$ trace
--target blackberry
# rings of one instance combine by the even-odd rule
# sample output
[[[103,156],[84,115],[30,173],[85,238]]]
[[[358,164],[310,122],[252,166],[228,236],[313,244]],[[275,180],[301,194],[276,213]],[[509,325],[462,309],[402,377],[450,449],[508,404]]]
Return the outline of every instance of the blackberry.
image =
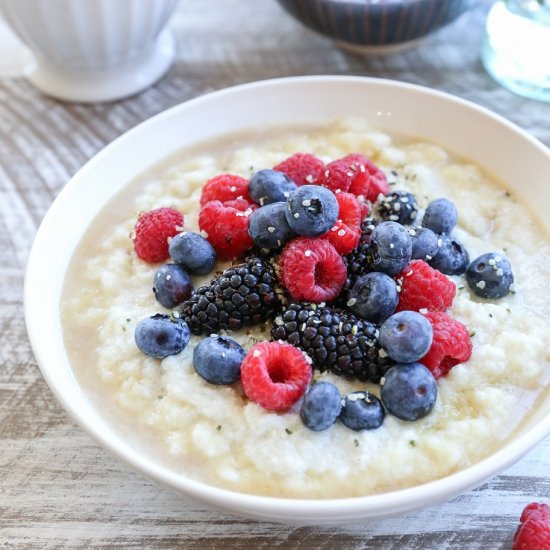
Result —
[[[222,329],[236,330],[246,326],[260,323],[275,316],[281,307],[281,292],[277,287],[277,280],[272,265],[257,257],[249,257],[245,262],[228,268],[216,278],[209,285],[198,288],[188,301],[182,305],[182,315],[193,334],[210,334]]]
[[[387,221],[394,221],[404,225],[412,224],[418,214],[418,206],[416,198],[413,194],[402,191],[395,191],[380,199],[376,206],[376,210],[380,218]]]
[[[347,269],[347,277],[346,282],[340,295],[341,299],[342,305],[346,304],[348,292],[353,286],[359,277],[371,271],[370,264],[371,261],[369,252],[371,235],[379,221],[371,218],[366,218],[361,225],[361,235],[359,243],[355,250],[343,258]]]
[[[277,340],[283,340],[305,351],[313,361],[313,367],[322,372],[328,370],[337,375],[378,383],[383,375],[394,363],[381,349],[378,339],[378,330],[375,324],[334,308],[303,302],[290,304],[284,312],[275,319],[272,331],[272,337]]]

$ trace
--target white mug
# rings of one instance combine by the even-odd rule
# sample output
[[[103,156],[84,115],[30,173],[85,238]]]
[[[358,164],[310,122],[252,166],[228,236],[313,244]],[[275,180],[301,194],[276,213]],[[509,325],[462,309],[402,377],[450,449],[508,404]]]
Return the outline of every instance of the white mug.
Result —
[[[0,0],[0,13],[34,55],[34,62],[25,71],[30,81],[44,93],[64,100],[89,102],[114,100],[134,94],[157,81],[169,69],[175,54],[174,39],[168,29],[163,30],[179,0]]]

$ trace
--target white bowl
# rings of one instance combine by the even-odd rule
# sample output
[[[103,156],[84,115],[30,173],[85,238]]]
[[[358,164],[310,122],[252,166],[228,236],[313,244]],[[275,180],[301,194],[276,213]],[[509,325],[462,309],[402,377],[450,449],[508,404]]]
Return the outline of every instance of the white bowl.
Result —
[[[352,115],[363,116],[382,129],[417,136],[439,144],[480,165],[511,189],[526,203],[537,218],[544,219],[550,194],[547,178],[550,171],[550,152],[536,140],[506,120],[484,109],[452,96],[404,83],[356,77],[321,76],[280,79],[244,85],[213,93],[177,106],[139,125],[109,145],[76,174],[59,195],[47,214],[37,234],[29,260],[25,288],[25,313],[29,337],[37,360],[45,378],[61,403],[73,418],[107,450],[147,477],[211,505],[254,518],[299,523],[333,523],[394,514],[444,501],[478,484],[512,464],[550,433],[550,397],[548,393],[514,433],[499,449],[477,464],[445,478],[407,489],[365,497],[322,500],[305,500],[256,496],[224,490],[189,479],[142,455],[118,434],[93,405],[73,374],[64,347],[59,310],[63,280],[71,257],[84,232],[102,207],[133,178],[179,149],[229,132],[290,122],[297,124]]]

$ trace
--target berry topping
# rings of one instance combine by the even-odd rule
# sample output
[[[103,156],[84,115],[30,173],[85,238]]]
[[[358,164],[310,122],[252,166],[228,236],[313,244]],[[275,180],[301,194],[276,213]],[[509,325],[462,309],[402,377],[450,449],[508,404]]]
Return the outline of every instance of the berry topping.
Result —
[[[330,427],[336,422],[341,410],[341,396],[336,386],[329,382],[319,382],[310,387],[306,393],[301,407],[300,414],[302,421],[307,428],[313,431],[322,431]]]
[[[147,262],[153,263],[165,261],[169,257],[168,246],[168,239],[183,230],[184,218],[180,212],[172,208],[163,207],[149,211],[139,216],[135,228],[135,235],[133,238],[134,249],[138,257]]]
[[[386,274],[378,272],[372,272],[358,278],[348,295],[347,305],[353,313],[363,318],[376,323],[380,323],[386,320],[396,309],[399,299],[399,295],[397,290],[397,286],[394,280]]]
[[[321,182],[325,168],[324,162],[311,154],[296,153],[291,156],[274,167],[275,170],[285,173],[288,177],[298,185],[315,184]]]
[[[333,193],[322,187],[315,185],[305,185],[298,188],[290,194],[287,203],[287,210],[286,214],[289,225],[297,234],[312,237],[322,235],[331,229],[338,218],[339,210],[338,204],[336,198]]]
[[[510,292],[510,288],[514,281],[512,270],[510,263],[502,254],[494,253],[487,253],[476,258],[468,267],[466,271],[466,278],[470,287],[475,294],[483,298],[495,299],[504,297]]]
[[[430,202],[427,207],[422,222],[422,226],[430,229],[438,234],[450,234],[456,225],[458,216],[456,207],[452,202],[445,198],[439,198]]]
[[[457,364],[466,362],[470,358],[472,351],[472,345],[469,333],[465,325],[458,321],[453,319],[446,314],[441,312],[429,312],[424,316],[432,323],[433,333],[433,340],[429,352],[419,361],[423,364],[430,370],[436,379],[447,374],[448,371]]]
[[[393,415],[403,420],[414,421],[424,417],[431,412],[435,404],[437,396],[437,384],[435,378],[425,366],[419,363],[411,363],[409,364],[399,364],[388,370],[381,388],[381,398],[387,410]]]
[[[412,243],[411,238],[408,232],[401,224],[391,221],[381,223],[375,227],[371,238],[370,255],[372,259],[372,269],[386,273],[391,276],[393,276],[400,272],[409,263],[412,252]]]
[[[401,311],[388,318],[383,324],[380,329],[380,343],[390,358],[399,363],[412,363],[424,357],[429,350],[432,343],[433,335],[433,330],[430,322],[426,317],[419,313],[412,311]]]
[[[280,275],[281,281],[295,300],[308,300],[314,302],[330,301],[338,296],[346,280],[346,268],[341,256],[329,242],[321,239],[313,239],[301,237],[293,240],[285,246],[280,258]]]
[[[428,261],[432,259],[439,252],[438,237],[431,229],[421,227],[416,227],[408,229],[412,240],[412,259],[418,259]]]
[[[545,550],[550,548],[550,506],[543,503],[531,503],[525,507],[521,516],[519,525],[514,536],[512,550]]]
[[[248,218],[256,207],[251,205],[243,199],[235,199],[223,203],[214,199],[203,206],[199,215],[199,228],[206,232],[208,240],[215,249],[219,259],[228,260],[241,256],[253,246],[253,242],[248,233]]]
[[[402,191],[395,191],[380,199],[376,206],[376,210],[380,218],[387,221],[394,221],[405,225],[413,223],[417,216],[418,212],[418,206],[416,198],[413,194]]]
[[[344,158],[350,162],[350,166],[359,174],[352,180],[349,191],[357,196],[361,196],[372,203],[376,202],[380,195],[386,195],[389,191],[389,186],[385,174],[373,163],[362,155],[352,154]]]
[[[184,267],[190,274],[197,275],[204,275],[209,273],[214,269],[216,261],[216,254],[214,249],[207,239],[196,233],[190,232],[182,232],[177,235],[170,241],[169,248],[169,253],[174,262]]]
[[[331,243],[341,255],[346,255],[353,251],[357,246],[359,242],[361,234],[361,222],[363,218],[363,209],[360,202],[352,194],[343,192],[335,194],[339,209],[338,219],[333,227],[322,237]]]
[[[251,178],[248,188],[250,196],[254,201],[261,206],[277,202],[286,202],[287,199],[291,192],[295,190],[297,186],[285,173],[274,170],[265,169],[257,172]]]
[[[326,306],[322,307],[305,302],[290,304],[282,314],[275,318],[272,333],[274,339],[285,341],[304,350],[313,361],[313,366],[322,372],[328,370],[340,376],[378,383],[385,372],[393,363],[386,354],[382,354],[378,340],[378,329],[373,323],[359,319],[353,315]]]
[[[367,392],[361,391],[356,391],[346,396],[345,400],[343,400],[340,418],[343,424],[355,431],[376,429],[381,426],[385,417],[385,412],[381,402],[377,397]]]
[[[429,263],[432,267],[447,275],[460,275],[465,272],[469,263],[469,256],[468,252],[461,242],[447,235],[444,234],[439,236],[438,243],[439,249],[436,255]]]
[[[311,378],[311,367],[302,352],[296,348],[288,344],[277,342],[261,342],[250,348],[241,365],[241,381],[244,392],[249,399],[266,409],[272,411],[285,411],[291,408],[294,404],[304,393]]]
[[[276,202],[260,208],[251,215],[249,222],[249,235],[257,246],[267,249],[275,249],[283,246],[296,235],[287,222],[286,213],[287,206],[285,202]]]
[[[145,354],[155,358],[162,358],[180,353],[186,346],[190,338],[190,332],[188,327],[185,322],[181,319],[166,315],[160,314],[156,314],[151,317],[143,319],[137,324],[134,335],[136,346]]]
[[[193,289],[193,285],[190,276],[184,268],[176,264],[166,264],[158,269],[155,274],[153,280],[153,290],[156,300],[162,305],[167,308],[173,308],[188,299],[192,293]]]
[[[240,377],[240,370],[241,364],[245,356],[245,351],[237,342],[227,337],[215,335],[201,340],[193,350],[193,364],[195,369],[200,376],[208,382],[214,384],[230,384],[236,382]]]
[[[272,266],[258,258],[252,257],[244,263],[230,267],[208,285],[198,288],[188,301],[183,303],[182,312],[193,334],[211,334],[223,329],[237,330],[243,327],[260,323],[274,316],[281,306],[276,287],[276,278]]]
[[[398,311],[409,310],[418,311],[422,310],[435,311],[444,311],[451,307],[453,301],[456,294],[456,285],[442,273],[421,260],[415,260],[408,265],[396,278],[401,287],[401,291],[399,297]]]
[[[203,187],[200,200],[201,207],[211,201],[216,200],[222,202],[228,201],[241,198],[250,203],[252,201],[249,195],[248,188],[249,183],[246,179],[240,176],[229,174],[220,174],[207,181]]]

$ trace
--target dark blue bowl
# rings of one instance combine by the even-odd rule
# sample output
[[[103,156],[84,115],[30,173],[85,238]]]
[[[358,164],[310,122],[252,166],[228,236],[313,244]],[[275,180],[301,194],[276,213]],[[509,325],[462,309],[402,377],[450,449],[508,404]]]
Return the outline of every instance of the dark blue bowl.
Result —
[[[281,5],[293,16],[306,26],[335,40],[340,44],[357,50],[382,49],[400,45],[404,46],[425,36],[453,21],[473,5],[475,0],[380,0],[374,4],[371,0],[277,0]]]

